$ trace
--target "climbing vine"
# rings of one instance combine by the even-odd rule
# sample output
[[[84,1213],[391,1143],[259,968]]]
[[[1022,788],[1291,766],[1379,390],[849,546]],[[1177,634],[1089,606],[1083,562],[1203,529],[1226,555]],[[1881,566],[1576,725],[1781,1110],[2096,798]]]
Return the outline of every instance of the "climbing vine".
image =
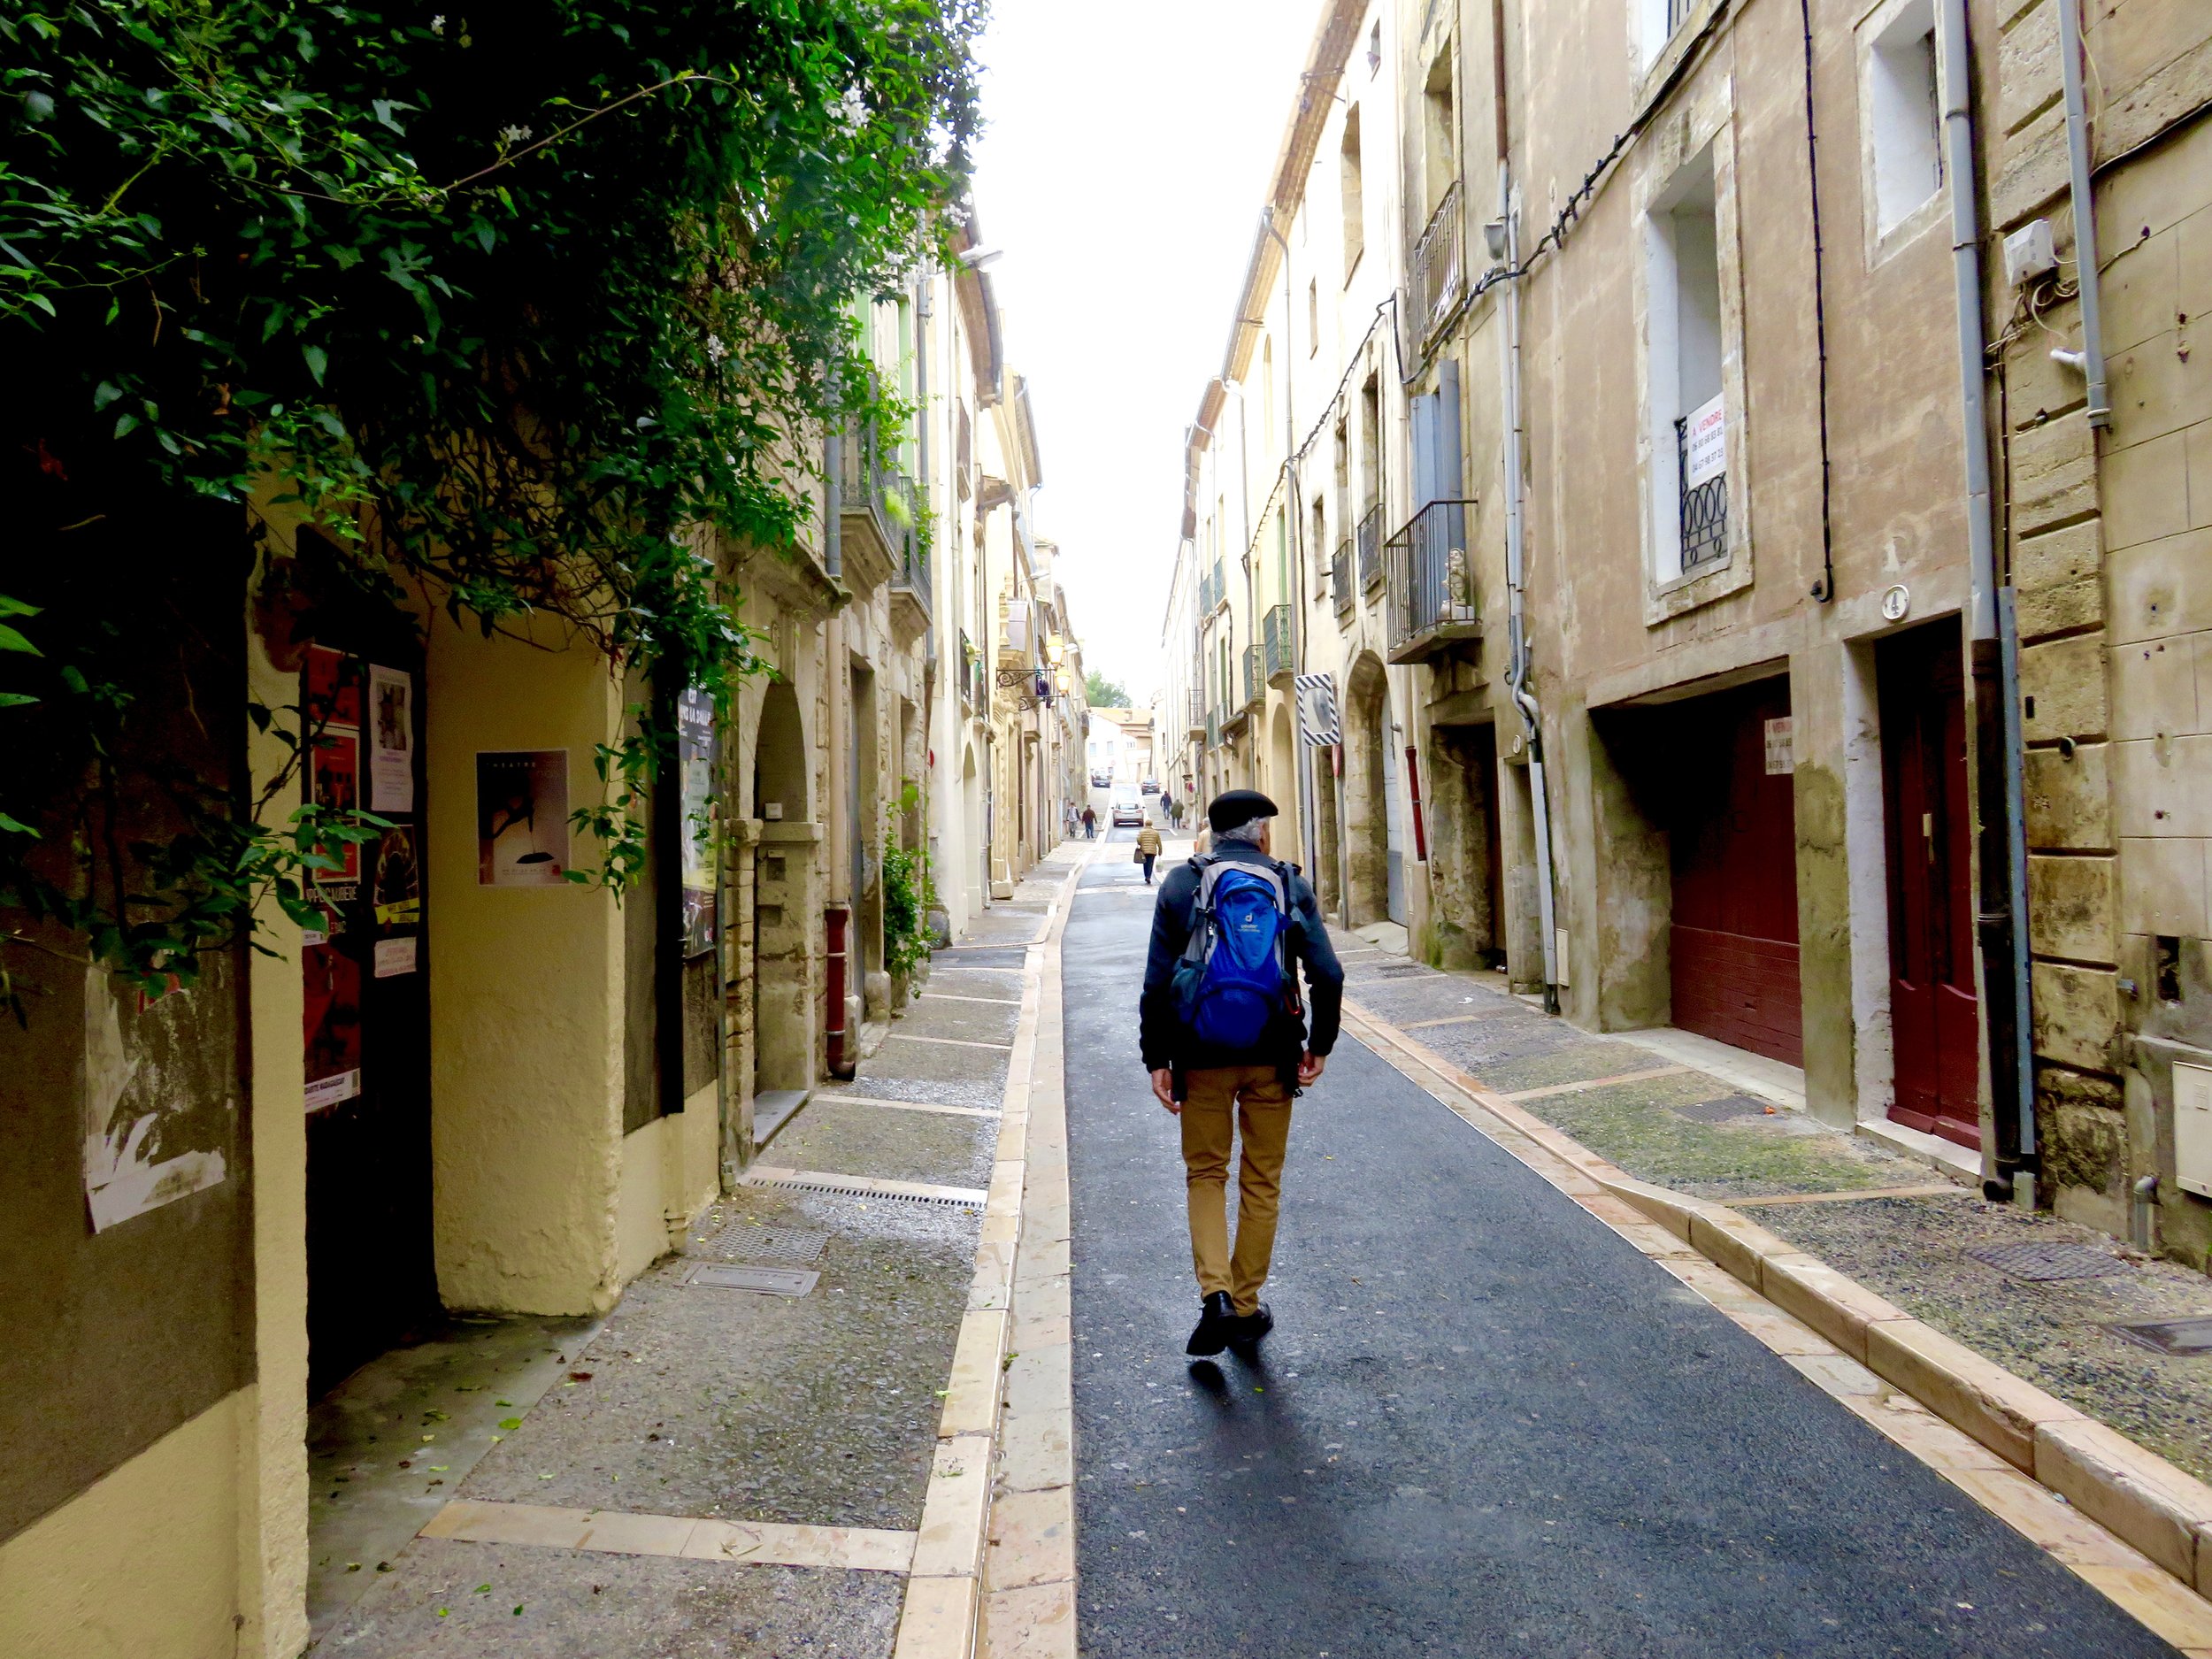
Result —
[[[703,526],[752,546],[789,546],[805,518],[818,424],[895,418],[860,365],[856,302],[899,284],[962,193],[977,115],[973,46],[983,0],[524,0],[480,12],[330,0],[35,0],[0,15],[0,353],[16,372],[0,446],[14,541],[0,622],[0,906],[63,921],[100,961],[150,985],[190,978],[195,954],[250,934],[260,895],[288,896],[347,826],[309,813],[264,822],[282,795],[168,775],[126,740],[155,698],[179,695],[179,660],[239,668],[228,641],[180,624],[195,594],[285,587],[295,520],[315,526],[342,585],[385,599],[426,590],[461,624],[544,640],[549,619],[656,684],[707,687],[726,716],[733,682],[759,665]],[[618,887],[635,866],[643,794],[671,747],[650,703],[637,734],[599,756],[610,797],[581,819],[607,845],[598,878]],[[163,798],[159,829],[118,846],[117,823],[149,788]],[[296,733],[298,710],[259,709],[257,724]]]

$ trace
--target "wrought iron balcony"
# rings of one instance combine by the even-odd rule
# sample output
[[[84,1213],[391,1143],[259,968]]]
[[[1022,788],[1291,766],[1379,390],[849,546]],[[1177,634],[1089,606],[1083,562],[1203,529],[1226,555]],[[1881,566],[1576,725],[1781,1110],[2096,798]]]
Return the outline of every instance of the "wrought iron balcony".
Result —
[[[1255,643],[1246,647],[1242,654],[1243,704],[1248,709],[1256,708],[1264,704],[1267,682],[1261,645]]]
[[[1480,637],[1481,628],[1467,534],[1471,501],[1447,500],[1431,502],[1390,539],[1386,550],[1390,662],[1412,663],[1435,656],[1455,642]]]
[[[1383,506],[1379,503],[1371,507],[1358,523],[1356,529],[1358,569],[1361,588],[1363,592],[1371,592],[1381,584],[1384,576],[1381,557]]]
[[[846,583],[862,591],[870,591],[890,579],[905,561],[907,540],[916,526],[910,485],[885,464],[880,435],[871,430],[849,432],[842,441],[840,471],[841,547]]]
[[[957,634],[960,654],[959,688],[963,704],[972,711],[984,702],[981,659],[964,629]]]
[[[1349,620],[1355,608],[1355,549],[1353,538],[1348,536],[1340,541],[1331,565],[1331,584],[1335,611],[1340,621]]]
[[[1694,475],[1692,462],[1692,424],[1706,417],[1708,410],[1717,410],[1717,397],[1705,409],[1676,420],[1681,566],[1686,573],[1701,565],[1722,562],[1727,558],[1727,502],[1725,466],[1701,465]],[[1717,445],[1725,441],[1716,433],[1705,440]]]
[[[927,549],[922,536],[913,481],[902,473],[892,473],[887,479],[883,495],[892,518],[904,526],[890,581],[891,618],[895,632],[908,641],[923,634],[930,626],[932,602]]]
[[[1423,344],[1444,324],[1463,293],[1464,250],[1463,191],[1456,180],[1448,189],[1414,246],[1409,259],[1409,311]]]
[[[1193,689],[1188,694],[1188,709],[1187,736],[1191,738],[1203,738],[1209,734],[1210,717],[1203,690]]]
[[[1286,602],[1271,608],[1263,618],[1263,634],[1266,679],[1272,683],[1287,678],[1295,671],[1292,655],[1292,607]]]

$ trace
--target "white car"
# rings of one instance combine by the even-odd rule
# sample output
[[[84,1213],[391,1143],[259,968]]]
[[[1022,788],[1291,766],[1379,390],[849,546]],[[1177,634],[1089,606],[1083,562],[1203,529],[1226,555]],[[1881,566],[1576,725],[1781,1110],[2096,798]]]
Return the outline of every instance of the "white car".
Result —
[[[1111,809],[1111,824],[1115,826],[1140,826],[1144,823],[1145,815],[1141,797],[1133,794],[1118,793],[1113,800]]]

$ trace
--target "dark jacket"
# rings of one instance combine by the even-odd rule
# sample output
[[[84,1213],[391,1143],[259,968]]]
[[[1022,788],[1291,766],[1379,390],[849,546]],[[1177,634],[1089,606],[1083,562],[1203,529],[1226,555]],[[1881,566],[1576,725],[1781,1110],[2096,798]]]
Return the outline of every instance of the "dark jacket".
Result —
[[[1328,936],[1310,884],[1292,865],[1289,887],[1292,907],[1287,939],[1292,959],[1303,966],[1309,1030],[1286,1018],[1270,1041],[1268,1052],[1221,1052],[1199,1045],[1187,1029],[1175,1002],[1171,977],[1191,938],[1200,874],[1194,860],[1174,866],[1163,878],[1156,905],[1140,1011],[1140,1042],[1146,1070],[1172,1069],[1179,1072],[1211,1067],[1272,1064],[1294,1068],[1302,1048],[1325,1056],[1333,1050],[1340,1028],[1343,972]],[[1228,841],[1217,845],[1221,859],[1264,864],[1272,862],[1248,843]]]

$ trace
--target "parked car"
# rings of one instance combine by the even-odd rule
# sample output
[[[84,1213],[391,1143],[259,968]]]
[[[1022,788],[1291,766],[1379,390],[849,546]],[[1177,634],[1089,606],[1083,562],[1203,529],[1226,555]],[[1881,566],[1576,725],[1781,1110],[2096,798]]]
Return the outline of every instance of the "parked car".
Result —
[[[1110,772],[1104,770],[1094,770],[1089,774],[1093,787],[1110,787],[1112,780]]]
[[[1161,787],[1157,780],[1148,778],[1141,783],[1141,792],[1146,795],[1156,795],[1161,793]]]
[[[1144,809],[1140,795],[1124,792],[1116,794],[1111,809],[1111,822],[1114,826],[1138,826],[1142,825],[1145,819]]]

